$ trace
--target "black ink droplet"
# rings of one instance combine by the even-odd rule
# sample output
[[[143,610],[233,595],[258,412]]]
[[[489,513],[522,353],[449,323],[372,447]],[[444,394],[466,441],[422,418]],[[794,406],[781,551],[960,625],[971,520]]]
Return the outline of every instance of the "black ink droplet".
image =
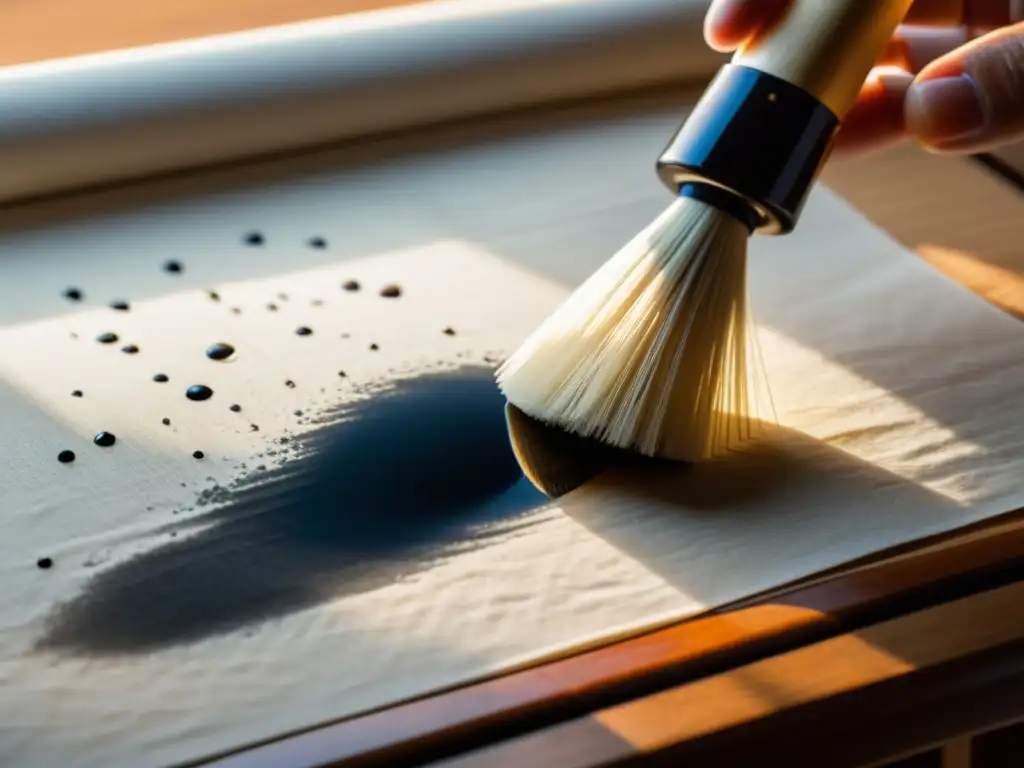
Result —
[[[342,378],[344,378],[348,376],[344,370],[339,370],[338,372],[338,376]]]
[[[116,299],[111,301],[109,305],[112,309],[119,311],[129,311],[130,307],[128,302],[120,299]]]
[[[349,280],[342,284],[342,288],[345,290],[351,292],[359,291],[361,287],[360,283],[355,280]]]
[[[266,307],[268,311],[275,312],[278,310],[278,306],[276,304],[272,303],[268,303]]]
[[[454,336],[456,335],[456,331],[452,328],[450,327],[446,327],[443,331],[444,334],[450,336]]]
[[[198,401],[203,401],[209,399],[213,394],[213,390],[209,387],[205,385],[191,385],[186,392],[186,396],[189,400]]]
[[[303,416],[303,411],[301,410],[297,410],[293,412],[296,417],[300,417]]]
[[[307,336],[312,335],[313,332],[312,329],[306,326],[301,326],[295,330],[295,334],[301,336]]]
[[[96,336],[96,341],[103,344],[111,344],[117,342],[119,338],[117,334],[110,332],[105,332],[100,334]]]
[[[59,452],[57,459],[61,463],[70,463],[74,461],[76,457],[74,452],[70,450],[63,450]]]
[[[259,426],[256,424],[251,424],[250,427],[250,431],[255,432],[259,431]]]
[[[36,564],[39,569],[49,569],[53,566],[53,562],[52,558],[48,557],[42,557],[37,560]]]
[[[255,247],[257,246],[261,246],[266,242],[263,234],[257,231],[253,231],[246,234],[244,238],[245,244]]]
[[[295,388],[296,386],[295,382],[291,380],[286,380],[285,382],[285,386],[291,388]]]
[[[318,249],[325,249],[327,246],[327,242],[325,238],[318,236],[314,236],[309,239],[308,243],[311,248]]]
[[[212,301],[219,302],[221,298],[218,292],[210,290],[207,293],[208,298]]]
[[[169,418],[165,417],[161,420],[163,425],[167,426],[171,424],[171,420]]]
[[[192,453],[193,458],[198,459],[203,459],[205,455],[203,451],[197,450]]]
[[[163,266],[164,271],[174,274],[179,274],[184,271],[184,267],[182,263],[176,260],[170,260],[165,262]]]
[[[165,374],[161,373],[156,373],[152,378],[153,381],[159,383],[165,383],[169,381],[169,377]]]
[[[379,350],[379,345],[375,343],[371,343],[368,348],[372,351],[376,351]]]
[[[401,287],[395,284],[391,284],[384,287],[380,290],[380,296],[387,298],[396,298],[402,295],[402,291]]]
[[[207,348],[206,353],[207,357],[213,360],[220,361],[224,360],[232,356],[236,349],[230,344],[222,342],[218,342]]]
[[[74,397],[79,398],[83,397],[84,393],[80,390],[75,390],[71,392],[71,396]]]
[[[234,405],[231,405],[229,410],[236,413],[241,412],[242,408],[241,406],[237,404],[232,404]]]
[[[139,352],[139,347],[134,344],[130,344],[122,347],[121,351],[127,354],[135,354]]]
[[[94,440],[95,444],[102,447],[110,447],[114,445],[116,441],[116,438],[114,434],[106,431],[101,431],[95,435]]]
[[[63,294],[66,299],[73,301],[81,301],[84,297],[84,293],[79,289],[75,287],[70,287],[65,290]]]

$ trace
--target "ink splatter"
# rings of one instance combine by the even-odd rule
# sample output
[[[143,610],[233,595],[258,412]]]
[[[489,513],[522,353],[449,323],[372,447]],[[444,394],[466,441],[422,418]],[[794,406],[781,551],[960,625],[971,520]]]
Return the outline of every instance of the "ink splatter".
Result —
[[[311,306],[316,307],[322,306],[324,302],[320,299],[314,299],[310,301],[311,305]]]
[[[216,302],[220,302],[221,298],[218,292],[211,290],[207,291],[207,295],[210,300]]]
[[[327,242],[325,238],[318,236],[314,236],[309,239],[308,243],[311,248],[321,250],[327,248]]]
[[[122,347],[121,351],[126,354],[137,354],[139,351],[139,347],[134,344],[130,344]]]
[[[214,395],[213,390],[209,387],[205,385],[191,385],[186,391],[186,396],[189,400],[196,401],[205,401]]]
[[[372,351],[378,351],[379,349],[379,345],[375,343],[371,343],[368,348]]]
[[[182,535],[95,575],[79,596],[50,615],[36,648],[86,656],[141,654],[246,628],[344,597],[372,592],[433,569],[462,553],[478,551],[523,534],[543,518],[535,513],[548,502],[523,476],[507,439],[503,399],[489,369],[474,369],[395,383],[392,389],[325,415],[323,425],[294,439],[295,453],[278,467],[257,466],[230,488],[201,492],[199,504],[209,509],[174,526]]]
[[[158,374],[153,375],[152,380],[158,383],[165,383],[169,381],[169,377],[165,374],[161,373],[156,373]]]
[[[173,274],[179,274],[184,271],[184,267],[182,263],[176,260],[168,260],[163,265],[163,271]]]
[[[211,359],[217,361],[222,361],[232,356],[235,352],[235,348],[230,344],[222,342],[217,342],[206,349],[206,356]]]
[[[299,336],[307,336],[312,335],[313,332],[312,329],[306,326],[300,326],[295,330],[295,334]]]
[[[97,446],[104,447],[110,447],[114,445],[116,441],[116,438],[114,434],[106,431],[101,431],[95,435],[93,441]]]
[[[278,310],[278,306],[276,304],[272,303],[268,303],[266,307],[268,311],[275,312]]]
[[[402,291],[401,287],[395,284],[391,284],[381,288],[379,295],[386,298],[396,298],[402,296]]]
[[[230,310],[231,313],[235,315],[240,315],[242,312],[241,308],[237,307],[232,307]]]
[[[352,292],[359,291],[361,287],[360,283],[355,280],[349,280],[343,283],[342,288],[346,291]]]
[[[71,392],[71,396],[74,397],[78,398],[82,398],[84,395],[83,391],[79,390],[74,390]]]
[[[68,287],[63,293],[64,297],[71,301],[80,301],[84,299],[84,293],[79,289],[75,287]]]
[[[246,245],[254,247],[261,246],[265,243],[265,239],[262,233],[257,231],[253,231],[246,234],[244,238],[244,241]]]
[[[251,432],[255,432],[259,431],[259,426],[256,424],[250,424],[250,430]]]
[[[240,405],[236,404],[232,404],[229,409],[229,410],[233,412],[238,413],[242,411],[242,407]]]
[[[277,298],[281,301],[287,301],[290,299],[289,298],[288,294],[282,292],[277,294]]]
[[[129,311],[130,307],[129,303],[124,300],[118,299],[116,300],[112,300],[109,305],[111,308],[117,311]]]
[[[58,453],[57,459],[61,463],[70,463],[74,461],[76,457],[74,452],[70,450],[63,450]]]
[[[444,334],[450,336],[454,336],[456,335],[456,331],[452,328],[450,327],[446,327],[443,331]]]
[[[194,459],[203,459],[205,455],[203,451],[199,450],[195,450],[192,455]]]
[[[343,370],[339,370],[337,375],[341,378],[345,378],[347,377],[347,373]]]
[[[40,557],[36,562],[37,567],[44,570],[49,569],[53,566],[53,562],[52,558],[48,557]]]
[[[161,420],[161,421],[163,425],[168,426],[171,424],[171,420],[169,418],[165,417]]]
[[[291,388],[295,388],[296,386],[295,382],[291,380],[287,380],[284,382],[286,387]]]
[[[96,336],[96,341],[102,344],[111,344],[117,342],[119,338],[118,335],[112,332],[105,332]]]

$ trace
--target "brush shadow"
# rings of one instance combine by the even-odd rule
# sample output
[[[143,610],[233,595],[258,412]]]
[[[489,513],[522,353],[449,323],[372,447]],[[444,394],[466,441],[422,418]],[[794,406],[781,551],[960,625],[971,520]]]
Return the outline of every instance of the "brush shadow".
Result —
[[[202,500],[215,508],[168,529],[182,536],[96,576],[81,595],[54,611],[37,649],[89,655],[141,653],[231,631],[345,596],[373,590],[407,579],[454,556],[511,537],[532,524],[530,513],[548,501],[525,480],[508,443],[502,399],[489,368],[467,368],[396,383],[387,391],[329,414],[318,428],[297,439],[298,454],[278,468],[245,477],[234,487],[208,490]]]
[[[952,500],[801,433],[759,421],[754,425],[752,438],[716,460],[694,464],[636,461],[614,466],[584,486],[559,499],[559,507],[580,524],[687,595],[707,605],[720,604],[792,581],[794,573],[806,575],[884,548],[894,539],[926,532],[958,506]]]

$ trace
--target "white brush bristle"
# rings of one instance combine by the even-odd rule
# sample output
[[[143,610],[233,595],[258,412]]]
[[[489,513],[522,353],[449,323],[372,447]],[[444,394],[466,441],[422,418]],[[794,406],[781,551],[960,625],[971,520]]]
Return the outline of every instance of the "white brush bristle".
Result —
[[[760,362],[749,305],[746,278],[748,231],[739,221],[702,202],[681,197],[588,279],[525,342],[498,370],[498,384],[508,400],[528,415],[577,434],[648,455],[683,461],[697,461],[715,456],[748,436],[757,414],[756,379],[751,376]]]

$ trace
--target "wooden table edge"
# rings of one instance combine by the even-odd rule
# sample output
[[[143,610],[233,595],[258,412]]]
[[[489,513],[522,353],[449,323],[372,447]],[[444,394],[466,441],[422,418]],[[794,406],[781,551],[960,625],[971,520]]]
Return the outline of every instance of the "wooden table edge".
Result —
[[[272,740],[201,763],[209,768],[284,768],[418,764],[574,718],[854,630],[866,625],[1014,581],[1024,575],[1024,520],[979,529],[971,535],[921,551],[768,596],[735,609],[690,620],[589,651]]]

